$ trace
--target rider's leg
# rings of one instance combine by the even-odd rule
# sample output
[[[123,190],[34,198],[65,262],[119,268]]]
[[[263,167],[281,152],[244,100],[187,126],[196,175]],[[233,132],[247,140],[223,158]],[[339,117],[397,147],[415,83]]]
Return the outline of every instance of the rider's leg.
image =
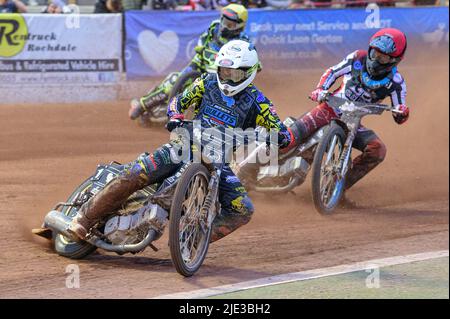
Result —
[[[297,145],[304,142],[312,135],[318,130],[324,126],[329,124],[333,119],[337,118],[337,116],[333,109],[325,103],[321,103],[307,113],[298,118],[296,122],[296,126],[299,132],[300,137],[297,142]]]
[[[191,62],[180,72],[175,72],[170,74],[164,79],[162,83],[150,91],[144,96],[139,99],[132,99],[129,114],[130,119],[135,119],[145,112],[158,105],[163,104],[167,104],[170,102],[168,100],[170,93],[178,78],[182,75],[193,70],[199,70],[198,66],[195,63]]]
[[[219,188],[219,198],[221,205],[221,211],[214,220],[212,231],[211,242],[221,239],[235,230],[249,222],[254,211],[253,205],[245,189],[232,171],[229,166],[225,166],[222,172]]]
[[[129,116],[131,119],[135,119],[145,112],[160,104],[168,103],[167,99],[168,99],[171,90],[176,81],[180,74],[180,73],[175,72],[169,74],[158,86],[154,88],[145,95],[139,99],[132,99],[129,112]]]
[[[371,130],[361,127],[358,132],[354,141],[353,147],[363,152],[353,160],[352,167],[346,177],[346,190],[351,187],[363,177],[367,174],[384,160],[386,155],[387,150],[385,145],[375,133]]]
[[[148,185],[161,181],[172,174],[182,164],[173,161],[170,154],[172,145],[166,144],[159,148],[152,154],[145,153],[138,157],[138,159],[126,165],[125,169],[118,177],[114,179],[103,189],[99,192],[81,207],[72,221],[70,226],[70,230],[84,240],[89,231],[96,223],[115,210],[119,208],[130,195]]]

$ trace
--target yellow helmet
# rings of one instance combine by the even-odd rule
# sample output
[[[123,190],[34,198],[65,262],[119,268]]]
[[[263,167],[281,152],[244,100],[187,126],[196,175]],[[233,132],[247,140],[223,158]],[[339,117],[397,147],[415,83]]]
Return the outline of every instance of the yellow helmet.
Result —
[[[248,18],[248,13],[247,9],[243,6],[238,4],[230,4],[224,7],[223,7],[221,11],[220,36],[229,39],[237,38],[244,29],[246,25]]]

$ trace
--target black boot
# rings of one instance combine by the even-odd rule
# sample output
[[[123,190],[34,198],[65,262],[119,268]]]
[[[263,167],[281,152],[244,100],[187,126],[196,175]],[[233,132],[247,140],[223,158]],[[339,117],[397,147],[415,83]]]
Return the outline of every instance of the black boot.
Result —
[[[141,114],[145,112],[145,108],[142,106],[141,102],[137,99],[133,99],[130,103],[130,108],[128,114],[130,119],[133,120],[134,120],[140,116]]]

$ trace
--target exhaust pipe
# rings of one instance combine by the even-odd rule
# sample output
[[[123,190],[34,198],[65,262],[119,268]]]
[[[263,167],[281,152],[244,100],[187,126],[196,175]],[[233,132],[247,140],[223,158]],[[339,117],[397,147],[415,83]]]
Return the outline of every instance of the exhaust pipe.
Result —
[[[79,241],[79,239],[73,233],[69,231],[69,226],[71,222],[71,218],[56,210],[52,210],[45,216],[44,221],[44,226],[51,229],[56,232],[61,234],[75,241]]]
[[[99,248],[103,249],[107,251],[114,252],[119,254],[132,253],[137,253],[143,250],[148,246],[154,241],[158,234],[154,229],[150,229],[147,234],[145,238],[140,242],[136,244],[130,244],[116,245],[110,244],[104,241],[97,237],[92,237],[94,238],[87,239],[87,242]]]
[[[294,176],[294,178],[287,185],[283,186],[277,186],[273,187],[267,186],[268,187],[262,186],[256,186],[254,187],[255,191],[259,192],[284,193],[288,192],[294,188],[298,185],[300,181],[300,177],[296,176]]]
[[[143,250],[148,246],[158,237],[159,233],[153,229],[150,229],[146,236],[141,242],[134,244],[130,244],[116,245],[110,244],[101,239],[96,236],[86,239],[86,241],[93,245],[97,247],[111,252],[115,252],[119,254],[130,253],[135,253],[139,252]],[[71,222],[71,218],[61,213],[60,211],[52,210],[45,216],[44,221],[44,227],[49,228],[54,231],[75,241],[81,241],[76,235],[69,231],[69,226]]]

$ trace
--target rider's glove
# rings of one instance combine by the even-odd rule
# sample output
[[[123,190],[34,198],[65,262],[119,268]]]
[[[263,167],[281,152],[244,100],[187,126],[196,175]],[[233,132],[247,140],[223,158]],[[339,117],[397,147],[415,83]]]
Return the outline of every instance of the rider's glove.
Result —
[[[402,104],[401,104],[397,106],[396,107],[397,112],[393,113],[393,117],[396,123],[398,124],[402,124],[406,122],[409,116],[409,109],[406,105]]]
[[[176,128],[181,126],[183,122],[184,118],[184,115],[182,114],[176,114],[172,116],[166,124],[166,129],[170,132],[171,132]]]
[[[325,98],[328,91],[321,88],[318,88],[316,89],[310,93],[310,99],[316,102],[323,102]]]

